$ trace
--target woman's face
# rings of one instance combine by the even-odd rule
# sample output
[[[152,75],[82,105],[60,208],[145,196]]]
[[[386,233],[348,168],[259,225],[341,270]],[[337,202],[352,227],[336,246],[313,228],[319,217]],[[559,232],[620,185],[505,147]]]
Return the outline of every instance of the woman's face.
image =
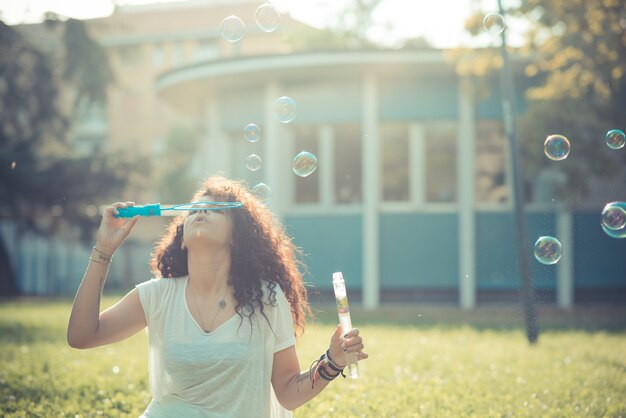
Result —
[[[198,245],[204,246],[208,245],[225,246],[231,246],[232,238],[233,225],[231,216],[228,209],[224,210],[204,210],[200,209],[196,210],[191,209],[184,222],[183,233],[183,238],[185,246],[190,249]],[[214,201],[213,197],[209,195],[203,197],[203,200],[210,201]]]

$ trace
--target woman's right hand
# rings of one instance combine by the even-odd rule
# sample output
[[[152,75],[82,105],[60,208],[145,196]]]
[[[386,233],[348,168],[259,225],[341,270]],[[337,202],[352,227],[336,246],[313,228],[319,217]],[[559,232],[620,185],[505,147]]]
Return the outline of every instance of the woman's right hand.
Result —
[[[110,257],[117,249],[128,235],[130,231],[138,220],[138,216],[128,219],[114,217],[119,213],[117,208],[123,208],[136,205],[134,202],[128,201],[126,202],[117,202],[106,208],[103,215],[97,234],[96,243],[96,248]]]

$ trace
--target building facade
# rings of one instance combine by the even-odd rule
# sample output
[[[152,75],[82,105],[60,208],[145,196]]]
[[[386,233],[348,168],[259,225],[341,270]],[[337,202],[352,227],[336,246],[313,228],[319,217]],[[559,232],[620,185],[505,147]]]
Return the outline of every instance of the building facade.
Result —
[[[111,52],[120,82],[112,91],[108,108],[100,113],[102,140],[112,147],[131,146],[158,159],[163,137],[174,123],[200,126],[201,140],[190,169],[197,180],[218,172],[254,185],[263,181],[272,188],[271,208],[303,250],[309,270],[306,280],[320,291],[320,300],[329,300],[332,272],[343,271],[351,298],[372,309],[387,301],[452,303],[468,309],[484,302],[512,302],[520,286],[511,189],[509,150],[503,131],[498,79],[490,81],[487,94],[478,94],[475,82],[458,76],[442,50],[295,51],[282,38],[304,27],[284,17],[278,33],[265,33],[256,28],[252,19],[256,2],[190,2],[122,7],[111,17],[91,22],[99,39]],[[563,176],[558,169],[538,176],[527,211],[529,233],[528,254],[532,258],[532,244],[541,235],[556,235],[564,245],[561,262],[549,267],[531,260],[535,288],[542,299],[567,309],[580,302],[626,302],[626,241],[608,238],[598,224],[603,200],[626,200],[626,189],[607,184],[585,205],[571,209],[555,198]],[[242,41],[230,44],[219,37],[219,22],[231,13],[243,17],[248,29]],[[148,256],[150,247],[144,242],[131,243],[133,260],[113,274],[126,284]],[[317,171],[304,179],[293,174],[291,166],[294,156],[305,149],[318,157]],[[274,117],[273,102],[283,95],[295,99],[298,113],[294,121],[284,125]],[[516,71],[517,111],[524,111],[524,90],[533,82]],[[243,128],[251,122],[261,127],[261,140],[252,144],[244,139]],[[253,153],[262,157],[262,169],[252,172],[245,167],[245,157]],[[161,232],[162,223],[143,223],[146,230]]]

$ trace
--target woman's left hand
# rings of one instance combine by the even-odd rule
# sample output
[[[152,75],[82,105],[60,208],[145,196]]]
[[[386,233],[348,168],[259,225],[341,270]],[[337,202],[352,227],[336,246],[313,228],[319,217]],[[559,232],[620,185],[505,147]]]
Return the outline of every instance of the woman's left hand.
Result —
[[[366,352],[362,351],[364,349],[363,338],[359,335],[359,331],[356,327],[350,331],[344,336],[342,336],[342,330],[340,325],[338,325],[331,339],[329,350],[333,362],[343,367],[347,364],[346,353],[356,353],[357,357],[357,360],[363,360],[369,357]]]

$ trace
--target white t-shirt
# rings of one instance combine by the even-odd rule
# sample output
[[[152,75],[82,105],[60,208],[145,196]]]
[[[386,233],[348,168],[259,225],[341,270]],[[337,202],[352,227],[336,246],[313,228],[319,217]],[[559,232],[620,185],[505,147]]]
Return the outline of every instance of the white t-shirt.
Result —
[[[242,319],[236,314],[209,334],[204,333],[191,314],[184,295],[189,277],[153,279],[136,285],[145,314],[149,339],[149,371],[150,385],[153,399],[142,416],[146,418],[159,418],[232,417],[291,418],[291,412],[282,407],[276,399],[271,380],[274,353],[294,345],[295,341],[290,306],[279,285],[275,286],[277,307],[269,305],[269,285],[263,281],[264,303],[264,312],[272,327],[258,310],[252,316],[252,327],[246,315]]]

